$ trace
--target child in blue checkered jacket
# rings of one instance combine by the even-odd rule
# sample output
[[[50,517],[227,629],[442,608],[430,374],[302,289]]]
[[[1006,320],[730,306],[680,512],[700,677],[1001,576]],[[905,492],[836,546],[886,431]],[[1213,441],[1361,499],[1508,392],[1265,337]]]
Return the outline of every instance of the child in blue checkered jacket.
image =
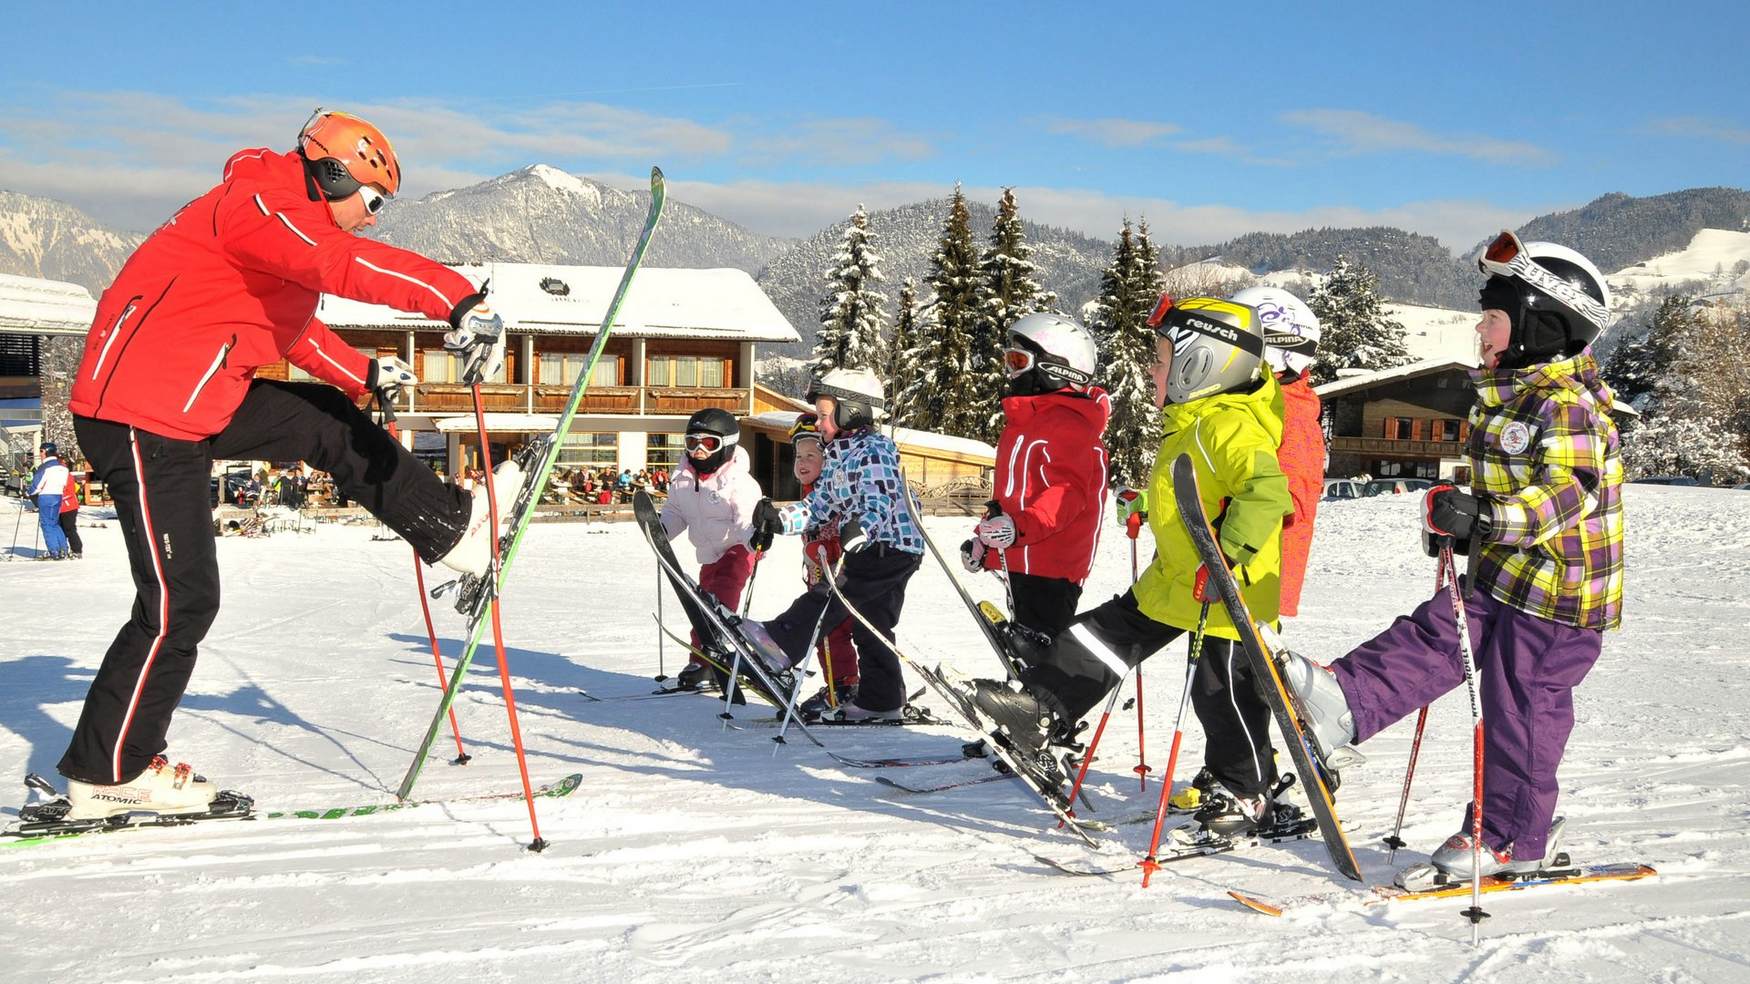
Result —
[[[849,724],[899,720],[906,696],[899,661],[888,642],[899,617],[907,584],[920,565],[925,545],[910,509],[896,445],[876,429],[875,423],[884,406],[881,382],[868,370],[837,369],[818,379],[807,397],[816,404],[826,457],[819,480],[805,499],[780,506],[763,499],[754,512],[754,527],[766,534],[802,534],[805,529],[841,528],[845,553],[838,587],[878,632],[853,619],[853,635],[859,655],[859,685],[855,697],[832,711],[833,719]],[[780,615],[763,623],[764,631],[794,666],[807,656],[817,625],[836,625],[849,614],[824,581],[813,586]]]

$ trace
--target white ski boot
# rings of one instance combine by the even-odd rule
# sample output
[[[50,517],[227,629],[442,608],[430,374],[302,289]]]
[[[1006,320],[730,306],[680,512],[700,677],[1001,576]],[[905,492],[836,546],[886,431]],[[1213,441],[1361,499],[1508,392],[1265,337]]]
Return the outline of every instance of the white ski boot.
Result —
[[[1283,685],[1289,692],[1303,719],[1303,724],[1315,742],[1321,755],[1332,768],[1354,763],[1358,756],[1336,754],[1353,742],[1355,735],[1353,714],[1348,707],[1345,694],[1335,676],[1330,670],[1291,650],[1282,650],[1278,658]]]
[[[482,577],[488,572],[491,563],[493,538],[498,534],[491,529],[489,500],[485,485],[481,484],[475,488],[469,524],[459,541],[438,562],[460,573]],[[505,461],[496,466],[492,478],[500,522],[509,522],[514,505],[526,479],[523,469],[514,461]]]
[[[1411,866],[1399,873],[1397,880],[1400,887],[1418,890],[1469,883],[1472,876],[1473,853],[1470,832],[1465,830],[1451,836],[1433,854],[1428,864]],[[1556,858],[1566,819],[1559,816],[1553,821],[1543,854],[1536,858],[1516,858],[1512,844],[1499,852],[1484,842],[1481,852],[1481,873],[1485,878],[1528,874],[1543,869],[1546,857],[1552,860]]]
[[[219,788],[202,776],[195,774],[186,763],[171,764],[161,756],[156,756],[145,770],[129,781],[114,785],[104,785],[73,780],[68,781],[69,820],[97,819],[135,812],[147,812],[169,815],[203,813],[209,811]]]

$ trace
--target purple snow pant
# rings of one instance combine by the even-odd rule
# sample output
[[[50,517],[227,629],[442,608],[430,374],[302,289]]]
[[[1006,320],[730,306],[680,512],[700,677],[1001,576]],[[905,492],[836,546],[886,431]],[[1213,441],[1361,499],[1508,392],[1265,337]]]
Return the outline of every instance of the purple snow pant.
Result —
[[[1484,840],[1497,848],[1512,844],[1516,859],[1541,859],[1558,797],[1557,770],[1574,723],[1572,693],[1601,653],[1602,632],[1555,623],[1519,610],[1473,589],[1464,598],[1478,674],[1485,735],[1484,800]],[[1331,664],[1354,716],[1357,744],[1464,683],[1464,669],[1449,594],[1443,589],[1409,615],[1399,617],[1390,628]],[[1470,830],[1468,808],[1463,829]]]

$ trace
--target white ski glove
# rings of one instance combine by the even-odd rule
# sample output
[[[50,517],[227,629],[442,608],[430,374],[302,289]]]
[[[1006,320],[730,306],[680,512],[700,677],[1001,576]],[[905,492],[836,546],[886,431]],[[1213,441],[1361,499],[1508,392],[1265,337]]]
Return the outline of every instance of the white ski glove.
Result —
[[[1000,549],[1005,549],[1014,545],[1017,535],[1017,530],[1012,518],[1005,514],[999,514],[980,521],[976,527],[977,539],[987,546]]]
[[[503,368],[506,339],[503,320],[486,304],[484,294],[474,294],[457,304],[449,319],[453,329],[444,335],[445,349],[458,355],[463,361],[462,383],[470,385],[492,378]]]
[[[419,380],[410,367],[400,358],[393,356],[382,356],[370,363],[366,387],[377,395],[383,403],[392,403],[402,395],[403,390],[416,386]]]
[[[987,549],[984,543],[977,539],[968,539],[961,544],[960,555],[964,569],[971,573],[979,573],[983,571],[983,560]]]

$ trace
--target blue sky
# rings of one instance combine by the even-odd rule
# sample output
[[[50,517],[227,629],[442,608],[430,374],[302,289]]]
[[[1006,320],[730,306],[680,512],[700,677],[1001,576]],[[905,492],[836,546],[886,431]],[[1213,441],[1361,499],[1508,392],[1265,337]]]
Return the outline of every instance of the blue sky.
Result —
[[[652,162],[663,165],[676,195],[763,233],[805,235],[866,202],[872,209],[942,195],[957,181],[984,199],[1013,184],[1027,217],[1109,237],[1124,216],[1146,215],[1162,239],[1183,244],[1214,242],[1245,231],[1382,223],[1405,226],[1465,249],[1494,229],[1617,191],[1641,195],[1712,184],[1744,186],[1750,163],[1745,37],[1750,35],[1750,4],[1728,3],[1073,4],[399,4],[26,5],[6,13],[12,43],[0,65],[0,187],[68,200],[115,225],[144,230],[214,182],[225,156],[243,146],[287,146],[313,104],[352,109],[380,123],[404,157],[409,195],[462,185],[539,161],[630,187]]]

